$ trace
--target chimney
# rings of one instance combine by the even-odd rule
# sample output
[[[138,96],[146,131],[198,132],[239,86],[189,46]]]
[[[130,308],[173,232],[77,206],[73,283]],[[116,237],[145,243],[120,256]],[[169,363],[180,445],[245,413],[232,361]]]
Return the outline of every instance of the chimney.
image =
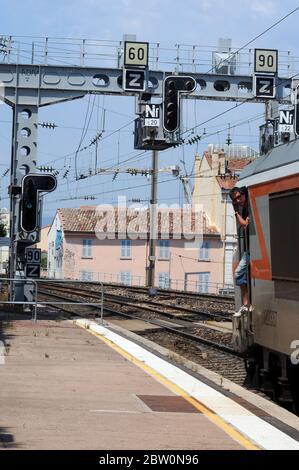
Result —
[[[224,175],[226,171],[226,155],[224,151],[222,150],[218,152],[219,160],[219,171],[221,175]]]
[[[219,164],[218,160],[219,160],[218,156],[218,152],[216,152],[214,151],[211,156],[212,158],[212,172],[213,176],[218,176]]]
[[[226,156],[224,151],[223,149],[217,152],[214,151],[212,154],[212,168],[213,176],[217,176],[223,174],[225,174],[225,164]]]

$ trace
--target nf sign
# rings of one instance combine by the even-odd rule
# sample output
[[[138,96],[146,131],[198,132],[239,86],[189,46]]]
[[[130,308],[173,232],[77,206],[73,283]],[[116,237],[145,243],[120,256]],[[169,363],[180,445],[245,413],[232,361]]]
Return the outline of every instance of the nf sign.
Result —
[[[294,110],[280,110],[279,115],[279,129],[278,127],[279,132],[285,132],[289,133],[293,132],[294,128]]]
[[[148,127],[159,127],[160,125],[160,105],[158,104],[147,104],[145,107],[145,123],[144,125]]]

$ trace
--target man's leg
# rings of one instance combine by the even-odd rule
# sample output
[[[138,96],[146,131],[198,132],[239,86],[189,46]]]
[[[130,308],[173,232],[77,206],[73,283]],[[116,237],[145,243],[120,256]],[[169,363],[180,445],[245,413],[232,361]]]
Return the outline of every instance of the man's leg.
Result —
[[[247,254],[248,253],[244,252],[239,263],[235,272],[235,277],[236,285],[240,287],[241,290],[242,306],[236,316],[241,315],[242,308],[244,307],[248,308],[250,307],[248,291],[247,278]]]
[[[242,303],[242,305],[249,307],[250,305],[248,295],[248,291],[247,284],[242,284],[240,287],[241,291]]]

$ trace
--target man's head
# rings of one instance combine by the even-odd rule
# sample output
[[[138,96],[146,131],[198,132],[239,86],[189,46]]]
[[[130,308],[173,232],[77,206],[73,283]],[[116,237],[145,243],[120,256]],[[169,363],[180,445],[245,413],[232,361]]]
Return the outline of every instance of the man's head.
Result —
[[[240,205],[244,208],[247,204],[247,189],[244,187],[241,188],[235,187],[230,191],[230,196],[234,205]]]

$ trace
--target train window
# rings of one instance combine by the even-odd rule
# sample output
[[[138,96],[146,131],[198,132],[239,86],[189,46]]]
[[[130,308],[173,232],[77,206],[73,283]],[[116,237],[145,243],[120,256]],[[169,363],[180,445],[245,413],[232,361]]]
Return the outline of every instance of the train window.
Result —
[[[271,194],[269,202],[270,214],[270,233],[271,253],[272,275],[273,280],[295,281],[299,281],[299,216],[299,189],[280,193]]]

